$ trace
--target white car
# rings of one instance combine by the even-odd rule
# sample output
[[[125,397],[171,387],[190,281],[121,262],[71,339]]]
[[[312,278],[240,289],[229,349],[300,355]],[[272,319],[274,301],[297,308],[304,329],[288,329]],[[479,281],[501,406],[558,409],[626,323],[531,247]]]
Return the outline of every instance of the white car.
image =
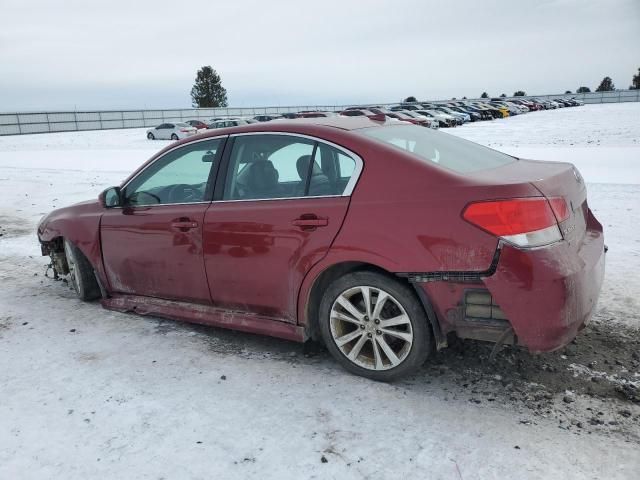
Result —
[[[470,122],[471,120],[471,115],[467,113],[463,112],[459,112],[451,109],[451,108],[446,106],[438,105],[435,109],[453,116],[457,118],[461,118],[464,122]]]
[[[525,113],[529,112],[529,108],[525,105],[520,104],[509,101],[504,102],[511,108],[512,106],[518,109],[519,113]]]
[[[158,139],[177,140],[189,137],[197,133],[197,129],[185,123],[163,123],[156,127],[151,128],[147,130],[147,138],[150,140]]]
[[[412,111],[406,110],[404,111],[397,111],[392,113],[406,115],[410,117],[426,121],[428,124],[428,128],[437,129],[439,128],[440,122],[434,118],[418,113],[418,111]]]
[[[438,121],[440,127],[455,127],[457,123],[456,118],[443,112],[438,111],[430,109],[428,110],[417,110],[416,113],[425,116],[425,117],[434,119]]]
[[[250,122],[244,119],[238,118],[231,119],[215,120],[208,124],[208,128],[210,129],[223,128],[249,124]]]

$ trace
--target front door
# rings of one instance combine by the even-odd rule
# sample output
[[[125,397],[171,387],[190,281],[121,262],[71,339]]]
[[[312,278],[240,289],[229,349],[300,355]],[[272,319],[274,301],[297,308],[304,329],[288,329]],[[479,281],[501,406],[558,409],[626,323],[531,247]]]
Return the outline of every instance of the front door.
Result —
[[[205,215],[204,245],[205,265],[213,303],[222,308],[257,314],[292,323],[296,322],[297,295],[303,279],[312,266],[324,257],[341,226],[347,211],[353,184],[351,177],[357,175],[356,160],[341,149],[300,136],[281,134],[254,134],[233,136],[232,145],[223,162],[225,173],[216,185],[216,198],[221,187],[224,193],[210,205]]]
[[[203,261],[202,236],[205,212],[210,203],[212,190],[211,181],[224,143],[224,139],[211,139],[192,143],[171,150],[144,169],[124,187],[122,193],[124,204],[123,208],[111,208],[104,213],[101,222],[101,239],[105,269],[112,291],[145,296],[203,303],[211,303]]]

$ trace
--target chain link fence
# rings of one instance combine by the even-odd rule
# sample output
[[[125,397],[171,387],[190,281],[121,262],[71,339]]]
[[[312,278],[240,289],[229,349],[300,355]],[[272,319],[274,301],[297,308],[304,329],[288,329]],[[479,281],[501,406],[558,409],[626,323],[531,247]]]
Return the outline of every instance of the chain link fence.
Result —
[[[187,120],[207,120],[218,117],[252,117],[263,114],[278,114],[305,111],[340,111],[352,105],[306,105],[304,106],[293,106],[234,108],[176,109],[154,110],[90,111],[56,112],[28,112],[0,113],[0,135],[12,135],[72,131],[118,129],[150,127],[167,122],[179,122]],[[640,102],[640,90],[621,90],[610,92],[597,92],[581,94],[559,94],[518,97],[526,99],[531,98],[550,99],[564,97],[572,97],[590,104],[597,103]],[[424,100],[431,103],[446,102],[451,100]],[[399,104],[395,103],[378,103],[379,106],[389,106]],[[472,101],[485,99],[466,99]]]

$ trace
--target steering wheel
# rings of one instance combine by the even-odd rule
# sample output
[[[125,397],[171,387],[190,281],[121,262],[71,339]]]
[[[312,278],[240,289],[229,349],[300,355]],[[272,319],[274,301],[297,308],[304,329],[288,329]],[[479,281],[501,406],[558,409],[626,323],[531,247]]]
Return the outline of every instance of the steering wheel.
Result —
[[[169,187],[167,193],[168,203],[185,203],[195,201],[198,199],[196,195],[200,192],[194,186],[186,184],[179,184]]]

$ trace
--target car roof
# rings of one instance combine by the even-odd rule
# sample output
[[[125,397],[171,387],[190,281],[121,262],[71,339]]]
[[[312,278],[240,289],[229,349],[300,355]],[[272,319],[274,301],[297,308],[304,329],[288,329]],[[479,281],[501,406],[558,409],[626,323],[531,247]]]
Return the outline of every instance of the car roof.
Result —
[[[205,136],[215,136],[248,132],[268,132],[276,131],[296,133],[302,133],[327,129],[354,130],[370,127],[380,126],[381,122],[372,120],[365,116],[348,117],[334,116],[329,117],[307,118],[303,118],[282,120],[275,123],[267,122],[230,127],[200,134],[198,138]]]

